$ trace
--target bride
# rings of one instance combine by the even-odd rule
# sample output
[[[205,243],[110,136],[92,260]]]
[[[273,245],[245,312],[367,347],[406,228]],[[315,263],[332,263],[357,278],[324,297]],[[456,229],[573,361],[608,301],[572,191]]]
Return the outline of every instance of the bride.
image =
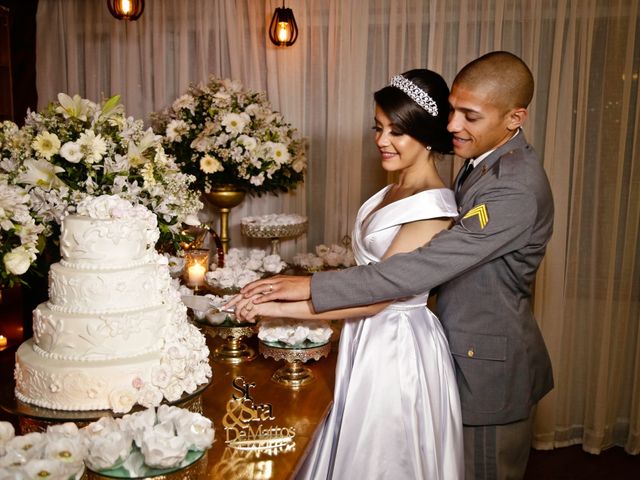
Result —
[[[340,339],[333,408],[317,436],[298,478],[325,479],[365,478],[370,479],[462,479],[463,475],[462,421],[453,363],[441,323],[426,306],[429,291],[390,302],[315,314],[311,302],[271,302],[256,304],[240,296],[234,300],[237,316],[254,321],[257,315],[296,318],[345,319]],[[451,152],[451,137],[446,128],[449,109],[447,85],[440,75],[420,68],[395,76],[390,84],[375,93],[375,141],[380,153],[382,168],[397,174],[398,182],[387,186],[367,200],[360,208],[352,235],[354,253],[358,264],[378,262],[390,256],[414,250],[451,225],[452,219],[458,215],[453,192],[446,188],[436,169],[436,162],[441,154]]]

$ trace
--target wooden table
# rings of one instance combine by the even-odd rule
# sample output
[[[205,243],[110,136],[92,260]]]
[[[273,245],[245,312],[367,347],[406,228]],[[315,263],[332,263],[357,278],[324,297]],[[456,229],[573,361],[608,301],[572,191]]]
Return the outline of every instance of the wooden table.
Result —
[[[279,385],[270,380],[272,374],[284,364],[258,356],[255,360],[235,366],[213,361],[214,379],[211,385],[202,396],[204,414],[214,422],[216,431],[216,441],[208,453],[208,466],[209,478],[222,479],[283,479],[294,478],[317,428],[329,411],[333,396],[337,345],[334,345],[328,358],[324,358],[317,362],[311,361],[307,364],[313,371],[316,381],[298,390],[290,389]],[[274,456],[235,450],[225,445],[225,433],[222,423],[223,418],[226,413],[226,405],[232,394],[240,395],[239,391],[232,386],[232,382],[241,375],[247,382],[256,384],[250,391],[255,403],[268,403],[272,405],[274,421],[265,422],[265,426],[273,426],[291,428],[295,429],[294,446],[292,451],[279,453]],[[257,349],[256,339],[252,338],[247,343]],[[214,342],[209,342],[210,348],[214,346]]]
[[[252,361],[234,365],[211,360],[213,379],[210,385],[201,395],[202,413],[213,421],[215,428],[215,442],[205,457],[198,462],[197,472],[180,478],[243,479],[293,479],[307,452],[315,432],[329,411],[332,402],[337,345],[333,343],[330,355],[318,361],[311,361],[305,364],[311,368],[316,378],[313,383],[297,390],[290,389],[279,385],[270,380],[272,374],[284,364],[259,355]],[[256,384],[249,390],[256,404],[271,404],[274,419],[262,422],[265,429],[274,426],[295,430],[294,445],[287,451],[267,453],[258,451],[249,452],[234,449],[225,445],[226,435],[222,420],[227,413],[227,404],[233,393],[240,397],[240,393],[232,384],[237,377],[243,377],[246,382]],[[10,348],[0,353],[0,376],[3,390],[13,387],[12,376],[13,356],[16,348]],[[206,337],[211,351],[219,344],[220,340]],[[257,350],[257,339],[253,337],[245,342]],[[16,418],[7,418],[6,412],[0,415],[0,420],[11,420],[17,425]]]

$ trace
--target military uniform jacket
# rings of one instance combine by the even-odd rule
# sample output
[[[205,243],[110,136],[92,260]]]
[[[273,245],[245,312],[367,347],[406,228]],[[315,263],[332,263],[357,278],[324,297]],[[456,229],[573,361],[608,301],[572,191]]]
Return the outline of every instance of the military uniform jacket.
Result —
[[[459,215],[451,229],[440,232],[426,245],[410,253],[397,254],[380,263],[355,267],[339,272],[324,272],[313,275],[311,284],[312,302],[317,312],[373,303],[423,293],[438,286],[437,311],[446,333],[455,364],[464,424],[470,425],[504,424],[528,417],[534,404],[553,387],[551,364],[543,339],[532,313],[532,284],[552,231],[553,217],[553,201],[548,179],[534,150],[526,141],[522,131],[488,156],[471,173],[457,193]]]

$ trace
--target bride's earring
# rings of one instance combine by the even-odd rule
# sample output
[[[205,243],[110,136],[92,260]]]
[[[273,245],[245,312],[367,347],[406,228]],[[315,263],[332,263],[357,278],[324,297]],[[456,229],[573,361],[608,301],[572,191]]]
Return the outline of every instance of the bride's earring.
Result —
[[[427,151],[431,151],[432,149],[432,147],[431,146],[427,146],[426,149]]]

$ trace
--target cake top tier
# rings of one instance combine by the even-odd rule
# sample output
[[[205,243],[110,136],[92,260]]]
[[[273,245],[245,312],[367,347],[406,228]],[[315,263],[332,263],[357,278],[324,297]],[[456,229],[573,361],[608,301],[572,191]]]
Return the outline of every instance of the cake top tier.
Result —
[[[63,261],[74,266],[89,268],[93,266],[111,267],[115,268],[145,261],[149,253],[153,251],[159,236],[156,216],[142,205],[135,205],[114,195],[103,195],[98,197],[89,197],[79,203],[74,214],[66,216],[62,222],[60,244]]]

